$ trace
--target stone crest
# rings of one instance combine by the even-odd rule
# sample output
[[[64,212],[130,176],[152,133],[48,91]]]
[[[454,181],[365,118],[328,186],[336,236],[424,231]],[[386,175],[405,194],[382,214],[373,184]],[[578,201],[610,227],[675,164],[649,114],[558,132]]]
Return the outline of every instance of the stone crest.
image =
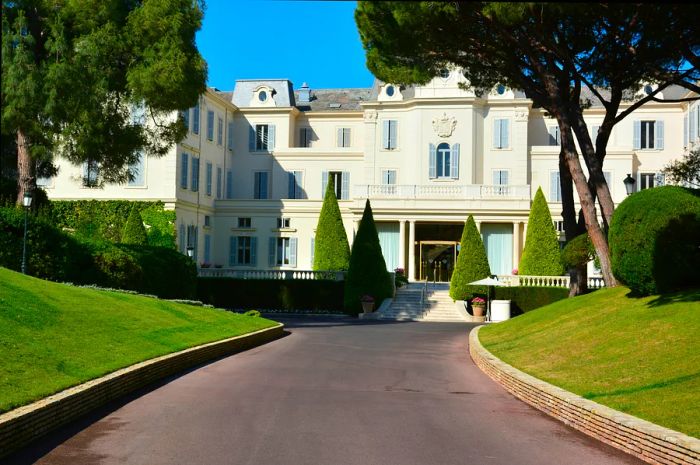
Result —
[[[376,120],[378,116],[378,112],[375,110],[366,110],[364,113],[364,120],[367,121],[376,121]]]
[[[434,131],[438,136],[443,138],[450,137],[455,129],[457,121],[454,117],[448,117],[444,112],[443,116],[435,118],[432,122]]]
[[[528,121],[528,118],[529,114],[528,109],[524,108],[517,108],[515,111],[515,117],[516,121]]]

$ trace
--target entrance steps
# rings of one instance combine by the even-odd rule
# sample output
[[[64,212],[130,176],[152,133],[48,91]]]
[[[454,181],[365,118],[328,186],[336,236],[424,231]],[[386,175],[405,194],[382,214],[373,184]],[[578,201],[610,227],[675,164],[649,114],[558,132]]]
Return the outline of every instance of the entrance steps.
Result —
[[[465,311],[460,311],[457,306],[449,295],[449,283],[426,283],[411,283],[397,290],[396,295],[390,307],[381,312],[378,318],[383,320],[437,322],[467,322],[476,321]],[[420,304],[423,299],[423,305]]]

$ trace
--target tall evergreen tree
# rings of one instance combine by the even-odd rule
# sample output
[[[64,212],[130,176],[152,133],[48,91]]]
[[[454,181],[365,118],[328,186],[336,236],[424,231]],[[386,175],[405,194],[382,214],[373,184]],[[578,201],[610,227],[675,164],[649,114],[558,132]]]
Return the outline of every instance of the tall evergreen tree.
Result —
[[[313,270],[319,270],[345,271],[349,269],[350,260],[350,249],[345,228],[342,221],[340,210],[331,179],[330,178],[326,191],[316,230],[316,235],[314,243],[314,259]]]
[[[147,243],[147,233],[143,223],[143,221],[138,208],[134,205],[131,210],[124,227],[121,237],[121,243],[127,244],[146,245]]]
[[[344,299],[346,310],[357,315],[361,309],[360,298],[364,295],[371,295],[378,306],[384,299],[392,296],[393,286],[382,252],[370,204],[368,198],[357,234],[353,243],[349,269],[346,277]]]
[[[472,215],[470,215],[467,220],[464,227],[456,266],[452,275],[449,294],[455,300],[465,300],[472,291],[476,288],[468,283],[491,276],[491,272],[485,247]]]
[[[538,276],[558,276],[564,273],[557,233],[553,223],[548,205],[540,186],[537,191],[529,215],[525,245],[518,269],[519,274]]]

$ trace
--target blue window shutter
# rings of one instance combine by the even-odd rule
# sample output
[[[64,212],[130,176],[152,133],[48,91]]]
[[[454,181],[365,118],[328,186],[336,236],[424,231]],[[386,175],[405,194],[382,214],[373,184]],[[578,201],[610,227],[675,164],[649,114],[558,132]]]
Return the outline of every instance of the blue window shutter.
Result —
[[[213,140],[214,130],[214,112],[209,110],[207,112],[207,139],[209,140]]]
[[[222,171],[221,167],[217,167],[216,191],[216,195],[217,199],[221,199],[222,197]]]
[[[433,179],[437,177],[437,156],[436,147],[432,142],[429,146],[429,179]]]
[[[237,236],[232,236],[231,235],[230,240],[229,266],[234,266],[238,264],[237,261],[238,238]]]
[[[290,238],[290,252],[289,263],[291,267],[296,267],[297,265],[297,242],[298,242],[296,237],[292,237],[294,238]]]
[[[664,149],[664,120],[657,120],[655,126],[656,126],[655,131],[656,135],[655,148],[658,149]]]
[[[688,135],[689,123],[689,119],[688,114],[684,116],[683,137],[683,145],[685,148],[688,144]]]
[[[497,119],[494,120],[493,131],[493,148],[501,148],[503,147],[500,147],[501,137],[501,121],[503,120]]]
[[[382,148],[385,149],[389,149],[389,120],[385,120],[383,121],[382,142]]]
[[[451,169],[451,173],[450,175],[452,179],[459,179],[459,168],[460,148],[460,144],[457,143],[452,146],[450,155],[451,159],[451,163],[450,165]]]
[[[189,109],[182,111],[184,122],[184,124],[187,129],[188,133],[190,130],[190,111]]]
[[[314,269],[314,265],[315,247],[315,237],[311,237],[310,257],[310,269]]]
[[[341,183],[342,181],[341,190],[341,197],[344,201],[349,199],[349,184],[350,172],[348,171],[343,171],[342,174],[342,178]]]
[[[505,170],[503,172],[502,170],[501,180],[501,184],[504,185],[508,185],[509,183],[509,172]]]
[[[500,185],[501,183],[501,179],[500,175],[501,171],[495,170],[497,171],[493,171],[493,185]]]
[[[204,239],[204,254],[203,261],[206,263],[210,263],[211,249],[211,237],[209,234],[205,234]]]
[[[689,132],[688,130],[689,138],[689,142],[694,142],[697,136],[699,114],[697,110],[700,109],[700,104],[696,104],[696,108],[690,111],[689,118]]]
[[[261,172],[255,172],[254,175],[254,190],[253,199],[257,199],[261,198],[260,193]]]
[[[249,128],[249,151],[251,152],[255,152],[256,150],[256,129],[252,124]]]
[[[269,185],[268,172],[261,172],[261,198],[264,199],[268,199],[269,197],[268,188],[269,190]]]
[[[551,126],[549,127],[548,128],[548,133],[549,135],[548,140],[548,144],[549,146],[553,146],[557,145],[556,142],[556,135],[555,130],[556,126]]]
[[[192,160],[192,172],[191,185],[191,189],[194,193],[198,191],[199,169],[199,159],[193,157]]]
[[[250,265],[255,266],[257,266],[257,237],[251,237],[250,240]]]
[[[637,120],[636,119],[633,123],[633,148],[637,150],[641,149],[641,121]]]
[[[184,224],[180,224],[179,229],[179,248],[181,253],[185,253],[185,247],[186,249],[185,240],[185,228]]]
[[[275,129],[275,125],[268,125],[268,151],[273,151],[275,147],[275,135],[276,131]]]
[[[232,151],[233,149],[234,135],[234,125],[233,121],[229,122],[228,121],[227,134],[227,144],[228,150]]]
[[[325,171],[322,171],[322,181],[321,198],[324,199],[325,197],[328,186],[328,171],[323,170]]]
[[[183,152],[181,155],[182,156],[181,163],[181,182],[180,184],[183,189],[187,189],[188,185],[188,154]]]
[[[510,147],[509,142],[509,124],[510,120],[508,119],[503,119],[501,125],[501,147],[504,148],[508,148]]]
[[[550,187],[550,197],[549,202],[556,202],[560,201],[560,181],[559,172],[555,171],[556,172],[551,172]]]
[[[342,128],[338,128],[337,131],[337,147],[343,147],[343,133],[344,129]]]
[[[268,259],[269,257],[268,263],[269,267],[274,267],[276,264],[276,246],[277,238],[273,237],[270,237],[269,240]]]
[[[294,199],[295,197],[295,184],[296,182],[294,172],[288,172],[288,198],[290,199]]]
[[[396,171],[394,170],[389,170],[388,173],[388,184],[393,185],[397,184],[396,183]]]
[[[231,170],[227,171],[226,182],[226,195],[227,199],[232,199],[233,197],[233,173]]]
[[[199,134],[200,122],[200,116],[199,101],[193,108],[193,127],[192,132],[195,134]]]
[[[302,188],[302,171],[294,171],[295,184],[296,194],[296,198],[300,199],[304,199],[305,198],[305,194]]]
[[[212,195],[212,185],[213,167],[211,163],[207,161],[206,166],[206,194],[208,195]]]
[[[398,121],[392,120],[392,124],[390,124],[390,131],[389,135],[390,139],[390,148],[392,149],[396,149],[398,145],[397,142],[397,137]]]

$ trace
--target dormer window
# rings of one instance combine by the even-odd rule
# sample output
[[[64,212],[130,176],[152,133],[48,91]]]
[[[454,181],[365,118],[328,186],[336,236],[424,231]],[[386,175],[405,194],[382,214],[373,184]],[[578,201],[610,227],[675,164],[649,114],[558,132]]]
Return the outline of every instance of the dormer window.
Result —
[[[507,88],[503,85],[501,84],[499,85],[498,85],[496,90],[498,95],[502,95],[505,93],[506,89]]]
[[[450,74],[450,70],[444,68],[440,70],[439,74],[442,79],[448,79]]]
[[[391,97],[394,95],[395,91],[394,86],[390,85],[388,86],[387,86],[385,91],[387,96]]]
[[[259,92],[258,97],[259,101],[261,102],[265,102],[267,99],[267,92],[264,90],[263,90]]]

